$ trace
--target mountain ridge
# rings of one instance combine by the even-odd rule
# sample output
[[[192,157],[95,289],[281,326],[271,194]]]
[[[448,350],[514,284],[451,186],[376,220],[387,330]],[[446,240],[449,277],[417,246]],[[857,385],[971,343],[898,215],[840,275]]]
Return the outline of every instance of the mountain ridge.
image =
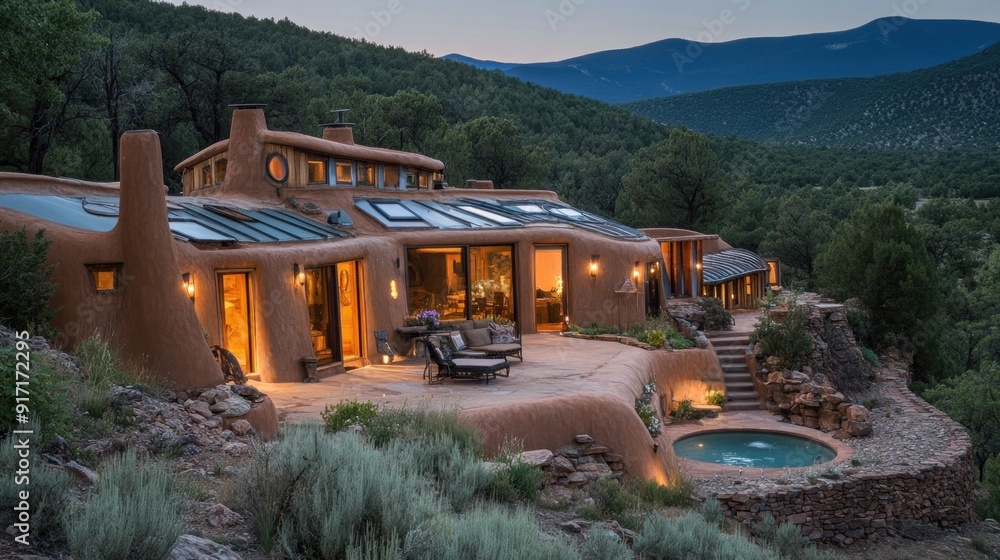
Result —
[[[970,55],[1000,41],[1000,24],[970,20],[918,20],[903,18],[881,18],[850,30],[779,37],[746,38],[714,44],[670,38],[633,47],[596,52],[558,61],[523,64],[476,60],[462,55],[448,55],[444,58],[491,70],[499,70],[507,75],[564,92],[616,103],[744,85],[829,78],[868,77],[922,69]]]

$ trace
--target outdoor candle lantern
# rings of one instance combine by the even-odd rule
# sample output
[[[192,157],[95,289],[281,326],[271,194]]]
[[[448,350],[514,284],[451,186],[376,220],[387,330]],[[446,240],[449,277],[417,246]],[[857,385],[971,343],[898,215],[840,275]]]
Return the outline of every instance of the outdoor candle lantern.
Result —
[[[639,261],[635,261],[634,263],[632,275],[633,275],[633,283],[638,282],[640,275],[640,265]]]
[[[591,278],[596,278],[598,274],[598,267],[599,255],[596,254],[591,257],[589,269]]]
[[[182,281],[185,292],[190,299],[194,302],[195,296],[195,291],[192,273],[186,272],[182,274]]]

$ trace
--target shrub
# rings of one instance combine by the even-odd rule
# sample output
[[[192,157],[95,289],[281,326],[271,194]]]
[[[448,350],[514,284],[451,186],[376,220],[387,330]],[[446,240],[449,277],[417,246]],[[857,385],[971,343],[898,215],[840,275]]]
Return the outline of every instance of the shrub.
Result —
[[[386,452],[403,464],[408,464],[419,473],[434,480],[446,500],[456,512],[463,510],[476,494],[486,489],[490,482],[490,475],[476,455],[459,443],[448,434],[438,433],[433,436],[417,440],[393,440]]]
[[[614,533],[598,525],[593,525],[587,533],[585,542],[583,543],[582,560],[627,560],[633,558],[632,554],[627,545]]]
[[[271,443],[251,460],[245,476],[242,500],[255,531],[267,553],[276,547],[287,557],[311,557],[342,558],[353,548],[352,554],[369,554],[365,550],[366,539],[401,542],[413,531],[417,531],[436,517],[439,511],[430,481],[421,475],[418,467],[411,462],[413,456],[397,453],[394,448],[377,449],[354,433],[327,434],[318,426],[303,425],[286,428],[282,438]]]
[[[983,484],[986,494],[977,500],[975,506],[977,515],[982,519],[1000,519],[1000,457],[992,457],[987,459],[983,468]]]
[[[48,306],[57,286],[48,281],[55,267],[45,265],[48,249],[52,241],[45,238],[43,229],[39,229],[30,240],[23,225],[20,229],[0,231],[0,322],[15,330],[29,330],[32,335],[52,336],[54,332],[49,328],[49,322],[55,314],[55,310],[50,310]]]
[[[782,523],[774,532],[773,539],[773,543],[778,552],[785,558],[792,560],[803,560],[814,557],[813,551],[809,545],[809,539],[803,536],[799,527],[790,523]]]
[[[594,505],[604,514],[612,516],[619,515],[630,509],[639,507],[638,497],[613,478],[604,476],[590,484],[588,489],[590,496],[594,501]]]
[[[58,541],[63,536],[60,516],[66,503],[72,481],[70,475],[63,470],[39,464],[34,453],[30,459],[30,477],[29,484],[17,485],[18,480],[14,473],[18,470],[18,455],[14,447],[19,442],[13,434],[0,441],[0,471],[6,474],[0,477],[0,522],[5,528],[15,522],[14,512],[13,508],[20,502],[18,493],[27,489],[30,493],[30,504],[32,544],[41,538],[51,542]],[[22,427],[38,434],[42,429],[36,422]]]
[[[157,394],[160,383],[154,380],[153,376],[139,365],[123,363],[118,352],[110,347],[104,335],[97,333],[86,338],[75,346],[74,353],[81,363],[81,369],[88,384],[102,393],[111,386],[133,386],[147,393]]]
[[[336,405],[326,405],[321,415],[327,430],[331,432],[338,432],[353,426],[364,427],[375,418],[378,412],[377,406],[370,402],[349,401],[343,400]]]
[[[706,403],[710,405],[717,406],[722,406],[726,401],[725,394],[721,391],[716,390],[712,390],[707,393],[706,399]]]
[[[647,481],[643,483],[633,482],[633,484],[638,484],[638,494],[643,501],[656,506],[673,507],[687,507],[690,503],[694,487],[694,483],[683,477],[677,477],[667,485],[662,485],[653,480]]]
[[[456,519],[452,519],[442,527],[432,533],[430,544],[410,556],[417,559],[436,560],[569,560],[577,558],[572,549],[563,541],[553,539],[542,534],[531,513],[527,511],[508,512],[497,509],[475,509]]]
[[[84,560],[108,560],[142,558],[153,560],[167,558],[183,528],[179,497],[172,478],[162,463],[140,463],[134,450],[129,450],[120,457],[109,462],[96,485],[96,494],[79,507],[67,514],[65,528],[70,549],[76,558]]]
[[[804,309],[800,306],[793,303],[789,307],[788,312],[782,322],[773,321],[769,313],[765,313],[756,326],[752,336],[752,340],[760,343],[764,354],[778,358],[780,369],[799,369],[807,363],[813,348],[813,340],[806,328],[807,317]]]
[[[751,529],[752,534],[766,542],[771,542],[774,538],[775,532],[778,528],[778,524],[770,512],[766,512],[761,515],[761,520],[752,524]]]
[[[658,329],[646,330],[645,342],[656,348],[661,348],[666,344],[667,338],[665,334]]]
[[[720,503],[717,499],[709,498],[704,501],[699,509],[699,512],[704,520],[720,528],[724,524],[725,516]]]
[[[70,374],[60,365],[54,363],[44,356],[35,352],[30,352],[28,386],[21,388],[29,391],[29,418],[40,423],[41,440],[43,444],[48,442],[57,434],[64,434],[69,431],[71,424],[71,409],[66,405],[70,394]],[[19,346],[0,347],[0,372],[4,372],[4,382],[0,384],[0,437],[18,428],[16,413],[16,398],[25,394],[17,394],[14,371],[23,371],[23,365],[19,370],[17,364],[23,362],[23,353],[19,354]],[[28,346],[24,344],[20,346],[22,350]]]
[[[704,415],[702,412],[695,409],[694,408],[692,400],[688,399],[680,400],[675,409],[671,412],[671,416],[677,419],[683,420],[694,419],[701,419]]]
[[[727,331],[732,329],[733,323],[733,319],[731,313],[725,308],[720,300],[712,297],[703,297],[698,299],[698,304],[705,317],[703,328],[707,331]]]
[[[506,463],[502,463],[500,468],[493,472],[489,485],[489,494],[492,499],[503,502],[509,502],[521,499],[529,500],[534,498],[538,492],[542,477],[542,473],[539,468],[518,460]]]
[[[662,432],[662,427],[661,422],[657,415],[656,411],[648,401],[650,395],[646,395],[644,398],[636,399],[634,407],[636,412],[646,427],[651,436],[656,437]]]
[[[861,347],[861,351],[864,358],[872,367],[877,368],[881,368],[881,363],[874,351],[867,347]]]
[[[633,550],[642,558],[652,560],[780,560],[775,552],[760,547],[739,535],[730,535],[719,531],[718,526],[707,522],[700,516],[695,514],[688,514],[678,518],[667,518],[661,515],[652,516],[646,520],[639,537],[635,540]]]

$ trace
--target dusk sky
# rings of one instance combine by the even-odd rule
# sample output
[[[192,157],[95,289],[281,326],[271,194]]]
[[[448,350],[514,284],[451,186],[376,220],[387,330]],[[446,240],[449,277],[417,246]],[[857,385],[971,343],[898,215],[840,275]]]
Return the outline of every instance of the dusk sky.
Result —
[[[597,51],[629,47],[667,38],[720,42],[750,37],[791,35],[849,29],[881,17],[904,16],[920,19],[969,19],[1000,22],[1000,0],[580,0],[512,0],[489,2],[462,0],[353,0],[188,0],[214,10],[233,11],[262,18],[287,19],[309,28],[415,51],[427,51],[436,56],[458,53],[477,58],[513,62],[532,62],[558,60]]]

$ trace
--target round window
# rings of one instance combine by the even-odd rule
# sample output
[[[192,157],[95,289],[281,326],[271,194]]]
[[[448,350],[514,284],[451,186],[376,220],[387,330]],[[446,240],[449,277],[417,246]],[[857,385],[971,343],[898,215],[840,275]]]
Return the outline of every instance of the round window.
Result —
[[[288,167],[287,162],[283,156],[277,152],[269,156],[267,162],[267,172],[269,177],[276,182],[282,183],[286,181],[288,177]]]

